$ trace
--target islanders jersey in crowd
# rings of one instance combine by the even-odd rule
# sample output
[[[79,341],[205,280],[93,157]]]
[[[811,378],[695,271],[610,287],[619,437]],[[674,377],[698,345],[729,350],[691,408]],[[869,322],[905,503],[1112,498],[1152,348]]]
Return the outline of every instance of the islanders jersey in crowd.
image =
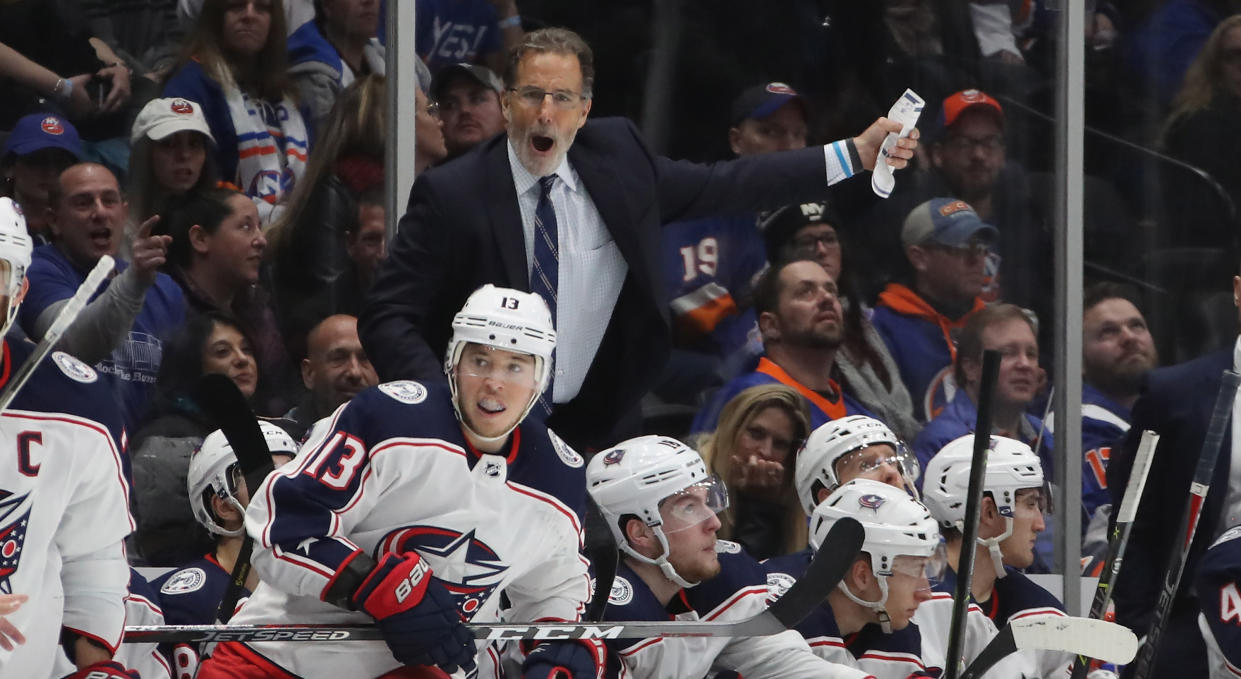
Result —
[[[30,598],[20,609],[6,617],[28,640],[11,651],[0,650],[0,677],[51,677],[64,628],[93,639],[115,652],[120,644],[125,618],[130,570],[124,554],[123,539],[135,528],[129,512],[129,489],[123,457],[125,444],[120,415],[110,388],[94,369],[63,352],[55,351],[43,362],[0,418],[0,569],[0,593],[24,593]],[[33,343],[5,338],[0,363],[0,387],[7,383],[33,350]]]
[[[708,218],[667,224],[663,230],[663,247],[664,281],[671,308],[677,346],[724,358],[744,348],[749,334],[757,325],[752,307],[740,308],[751,292],[753,279],[766,267],[765,245],[757,228],[755,214]]]
[[[1201,607],[1199,623],[1208,651],[1210,679],[1234,679],[1241,676],[1241,526],[1235,526],[1222,533],[1199,562],[1195,579],[1195,586]]]
[[[680,637],[608,640],[608,679],[702,679],[714,671],[732,670],[749,679],[760,679],[820,677],[827,679],[864,679],[868,674],[851,668],[829,664],[814,655],[798,632],[787,630],[779,634],[762,637]],[[622,560],[618,567],[604,617],[608,621],[645,621],[670,620],[723,622],[741,620],[759,614],[767,607],[768,593],[765,570],[735,543],[721,540],[715,545],[721,567],[718,575],[691,588],[679,590],[666,606],[660,603],[641,578]]]
[[[937,416],[956,391],[956,386],[952,376],[952,368],[956,354],[956,337],[971,314],[984,307],[982,298],[975,298],[971,310],[958,319],[950,319],[941,314],[909,287],[898,283],[890,283],[880,295],[872,312],[871,322],[882,337],[900,372],[901,377],[913,400],[915,418],[922,422],[926,422]]]
[[[463,621],[498,621],[502,592],[511,604],[505,615],[512,620],[578,620],[590,592],[587,563],[579,554],[585,495],[584,460],[540,423],[527,419],[512,433],[507,447],[498,454],[479,453],[466,439],[452,407],[448,385],[403,381],[385,383],[365,391],[337,410],[321,435],[316,433],[295,459],[277,470],[256,490],[246,515],[247,530],[256,540],[253,562],[261,582],[231,622],[235,624],[305,623],[354,624],[374,622],[367,614],[343,609],[321,600],[337,573],[360,550],[378,560],[385,553],[417,552],[456,600]],[[383,641],[301,644],[266,642],[228,648],[262,666],[274,665],[299,676],[378,676],[400,667]],[[499,654],[492,648],[480,646],[479,677],[500,676]]]
[[[697,413],[691,428],[693,434],[711,432],[716,429],[721,411],[728,401],[747,388],[767,384],[783,384],[797,391],[809,402],[811,419],[810,423],[812,431],[828,421],[854,415],[874,416],[857,401],[842,390],[834,380],[829,381],[830,392],[815,391],[797,381],[780,367],[765,357],[760,357],[754,371],[742,375],[728,382],[715,393],[704,408]]]
[[[168,624],[177,625],[215,624],[219,621],[218,610],[232,576],[219,562],[213,554],[208,554],[165,574],[153,581],[151,586],[158,591],[165,619]],[[192,678],[203,655],[206,644],[178,644],[167,652],[172,656],[177,671],[177,679]],[[238,600],[239,604],[250,595],[250,591],[243,587]]]
[[[1116,403],[1090,384],[1082,383],[1082,417],[1081,422],[1083,458],[1082,485],[1083,530],[1100,506],[1110,504],[1111,500],[1106,479],[1106,468],[1113,445],[1117,444],[1129,430],[1130,409]],[[1054,412],[1046,420],[1048,434],[1054,431]]]

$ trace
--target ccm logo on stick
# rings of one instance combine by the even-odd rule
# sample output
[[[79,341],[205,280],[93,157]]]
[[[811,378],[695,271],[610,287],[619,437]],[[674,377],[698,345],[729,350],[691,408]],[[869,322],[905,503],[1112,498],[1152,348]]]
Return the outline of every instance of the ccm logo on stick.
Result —
[[[624,626],[603,627],[585,626],[587,627],[575,626],[560,627],[552,626],[542,626],[540,627],[510,627],[492,630],[487,636],[488,640],[529,639],[542,640],[585,639],[613,639],[620,638]],[[532,629],[534,634],[530,635]]]

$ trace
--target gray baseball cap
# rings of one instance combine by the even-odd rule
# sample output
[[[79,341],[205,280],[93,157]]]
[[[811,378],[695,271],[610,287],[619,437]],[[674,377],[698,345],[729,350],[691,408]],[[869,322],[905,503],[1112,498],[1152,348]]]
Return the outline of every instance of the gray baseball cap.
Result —
[[[963,246],[976,239],[988,243],[994,242],[999,234],[995,227],[982,221],[972,207],[960,199],[945,197],[932,199],[918,205],[905,218],[901,234],[902,244],[906,246],[934,243],[949,246]]]

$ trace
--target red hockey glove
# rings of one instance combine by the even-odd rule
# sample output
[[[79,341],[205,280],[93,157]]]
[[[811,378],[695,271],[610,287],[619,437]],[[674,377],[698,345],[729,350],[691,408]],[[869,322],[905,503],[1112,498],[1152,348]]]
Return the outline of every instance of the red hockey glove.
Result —
[[[387,553],[370,572],[353,594],[351,602],[354,608],[363,610],[375,618],[389,648],[395,658],[405,665],[437,665],[451,673],[459,666],[468,670],[473,668],[476,647],[470,634],[463,625],[456,605],[448,591],[432,575],[429,567],[414,551],[401,555]]]
[[[114,661],[100,661],[68,675],[63,679],[141,679],[138,671],[126,669],[122,664]]]

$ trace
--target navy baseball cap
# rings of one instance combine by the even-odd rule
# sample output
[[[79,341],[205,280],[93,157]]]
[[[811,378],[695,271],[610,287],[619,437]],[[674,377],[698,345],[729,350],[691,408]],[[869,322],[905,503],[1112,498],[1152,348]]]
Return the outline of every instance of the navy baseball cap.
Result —
[[[78,132],[69,121],[58,115],[50,113],[35,113],[21,117],[5,141],[0,157],[6,157],[11,153],[21,157],[48,148],[59,148],[73,155],[76,160],[81,158],[82,148]]]
[[[916,206],[905,218],[901,234],[903,246],[922,245],[930,243],[956,247],[965,245],[976,239],[988,243],[994,242],[999,236],[997,228],[983,222],[971,206],[958,198],[933,198]]]
[[[804,98],[788,85],[781,82],[771,82],[749,88],[742,92],[732,103],[730,123],[735,126],[748,119],[762,119],[772,114],[778,109],[791,101],[798,101],[803,107],[805,113],[805,105]]]

